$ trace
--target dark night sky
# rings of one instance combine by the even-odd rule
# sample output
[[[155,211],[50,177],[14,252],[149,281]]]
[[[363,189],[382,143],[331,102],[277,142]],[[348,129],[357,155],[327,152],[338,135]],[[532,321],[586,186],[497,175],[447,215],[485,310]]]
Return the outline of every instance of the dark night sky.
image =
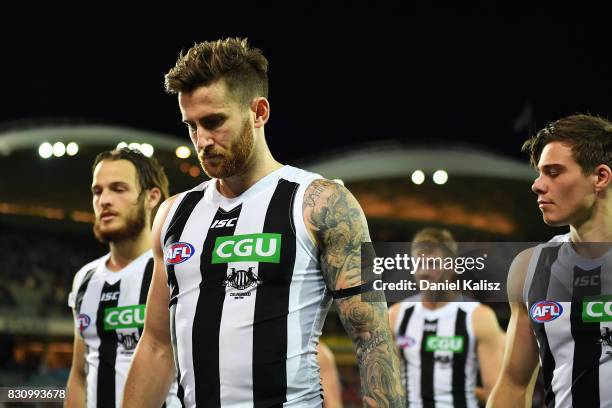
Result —
[[[565,114],[588,111],[606,116],[610,115],[612,88],[612,54],[607,43],[609,39],[607,11],[549,8],[526,9],[514,4],[503,6],[477,6],[461,9],[417,4],[401,9],[390,6],[325,6],[303,3],[295,10],[253,7],[236,10],[197,10],[168,11],[166,17],[123,11],[65,11],[63,15],[36,19],[4,16],[9,24],[0,29],[3,58],[0,73],[3,80],[1,122],[40,117],[72,117],[154,130],[187,137],[180,123],[176,101],[163,93],[163,75],[173,64],[180,49],[201,40],[236,35],[249,37],[254,45],[262,49],[270,62],[270,96],[272,115],[266,133],[273,152],[284,162],[353,144],[374,143],[387,138],[409,143],[442,143],[453,141],[482,145],[520,158],[519,146],[527,132]],[[514,122],[528,105],[533,113],[521,129],[513,129]]]

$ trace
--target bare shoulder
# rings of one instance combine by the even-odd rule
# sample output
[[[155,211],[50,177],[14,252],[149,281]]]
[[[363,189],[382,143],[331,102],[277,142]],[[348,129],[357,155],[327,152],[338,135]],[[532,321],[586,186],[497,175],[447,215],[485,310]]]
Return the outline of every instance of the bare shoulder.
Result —
[[[501,331],[497,317],[495,313],[492,308],[484,304],[479,304],[474,310],[472,314],[472,327],[474,328],[474,332],[477,338],[487,334],[488,333],[497,332]]]
[[[508,297],[510,302],[517,301],[522,301],[523,293],[523,289],[528,270],[529,264],[536,248],[534,247],[521,251],[514,259],[509,269],[507,285],[508,291]]]
[[[332,230],[337,232],[342,231],[346,231],[359,232],[356,238],[362,240],[364,227],[367,232],[367,226],[363,212],[359,204],[355,198],[346,187],[338,183],[325,179],[316,179],[305,189],[303,204],[303,210],[304,220],[307,228],[318,244],[324,243],[325,234]]]
[[[153,235],[153,248],[154,254],[160,254],[162,250],[161,248],[160,241],[161,234],[165,221],[170,210],[180,194],[177,194],[171,197],[170,197],[163,202],[160,206],[157,212],[154,220],[152,229]]]

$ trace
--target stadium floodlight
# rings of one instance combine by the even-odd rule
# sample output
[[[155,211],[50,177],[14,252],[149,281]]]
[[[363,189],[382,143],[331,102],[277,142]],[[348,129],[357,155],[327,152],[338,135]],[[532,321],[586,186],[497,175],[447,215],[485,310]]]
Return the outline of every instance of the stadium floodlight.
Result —
[[[425,179],[425,175],[423,171],[419,170],[417,170],[413,172],[411,176],[411,179],[413,183],[419,185],[423,183]]]
[[[145,156],[150,157],[153,155],[154,151],[154,147],[150,144],[146,143],[143,143],[140,145],[140,149],[139,149]]]
[[[62,157],[66,152],[66,146],[61,142],[55,142],[52,148],[53,155],[56,157]]]
[[[437,170],[433,175],[433,180],[436,184],[441,185],[446,183],[448,179],[448,175],[446,171],[444,170]]]
[[[77,154],[79,149],[78,144],[74,142],[70,142],[66,147],[66,152],[69,156],[73,156]]]
[[[191,153],[191,151],[189,147],[185,146],[181,146],[177,147],[175,152],[177,157],[183,159],[190,157]]]
[[[51,144],[47,142],[43,142],[39,147],[38,152],[40,156],[41,157],[45,159],[49,158],[51,157],[53,152],[53,148]]]

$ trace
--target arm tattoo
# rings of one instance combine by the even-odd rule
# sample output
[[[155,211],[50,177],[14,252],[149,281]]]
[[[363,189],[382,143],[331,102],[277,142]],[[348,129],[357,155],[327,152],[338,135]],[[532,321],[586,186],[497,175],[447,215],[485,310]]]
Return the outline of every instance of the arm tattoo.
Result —
[[[370,240],[365,217],[357,201],[342,185],[326,180],[316,180],[306,189],[303,208],[306,225],[314,232],[319,245],[321,269],[327,284],[332,291],[347,288],[362,284],[361,269],[361,244]],[[404,390],[400,380],[399,361],[396,354],[388,322],[387,308],[383,292],[375,292],[369,295],[368,302],[362,300],[360,295],[338,299],[336,303],[343,326],[353,341],[361,376],[363,404],[369,407],[405,407]]]

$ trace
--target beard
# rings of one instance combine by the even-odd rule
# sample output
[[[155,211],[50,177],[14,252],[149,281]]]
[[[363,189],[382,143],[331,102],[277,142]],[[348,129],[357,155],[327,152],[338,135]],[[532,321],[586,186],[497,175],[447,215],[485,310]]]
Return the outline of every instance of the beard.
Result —
[[[146,219],[146,215],[144,205],[144,194],[141,194],[135,206],[124,218],[124,225],[118,229],[110,230],[102,230],[99,218],[98,220],[97,216],[93,227],[94,236],[102,243],[107,244],[112,242],[114,243],[132,239],[138,236],[145,227]]]
[[[209,178],[213,178],[222,179],[232,177],[244,173],[249,159],[253,150],[254,140],[254,133],[247,118],[244,122],[238,140],[230,146],[229,150],[223,152],[215,151],[214,146],[210,146],[202,153],[197,155],[202,168]],[[221,157],[206,160],[206,156],[220,154]],[[213,165],[212,161],[217,162]]]

